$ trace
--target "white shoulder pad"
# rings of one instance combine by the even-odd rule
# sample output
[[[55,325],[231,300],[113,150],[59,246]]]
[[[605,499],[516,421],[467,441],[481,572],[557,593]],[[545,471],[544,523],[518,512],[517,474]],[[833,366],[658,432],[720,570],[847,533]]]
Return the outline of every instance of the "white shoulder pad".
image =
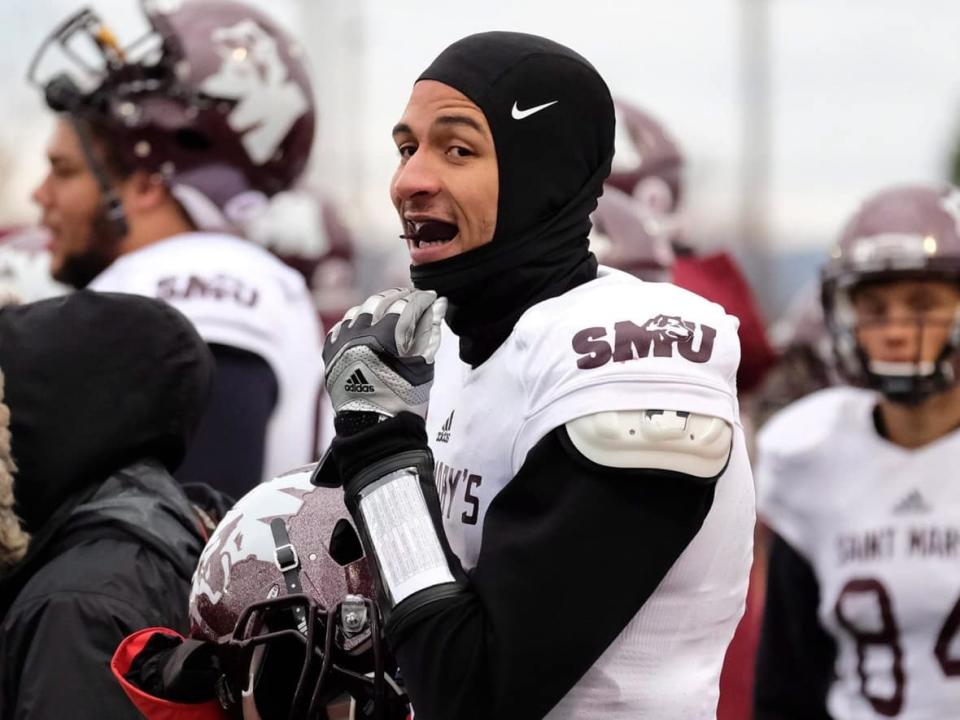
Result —
[[[702,478],[715,478],[724,468],[731,452],[733,431],[731,424],[717,417],[669,410],[638,410],[634,411],[608,411],[581,417],[566,423],[567,434],[579,452],[597,464],[618,468],[655,469],[674,471]]]

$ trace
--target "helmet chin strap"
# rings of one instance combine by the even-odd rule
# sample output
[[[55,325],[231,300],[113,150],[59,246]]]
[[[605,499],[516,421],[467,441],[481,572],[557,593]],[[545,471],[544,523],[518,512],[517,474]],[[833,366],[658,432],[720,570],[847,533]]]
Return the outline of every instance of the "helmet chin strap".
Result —
[[[120,198],[108,177],[101,163],[96,157],[93,151],[93,142],[87,127],[71,114],[70,121],[78,137],[81,150],[88,166],[96,181],[101,192],[100,204],[102,209],[106,228],[111,240],[118,241],[125,237],[129,231],[129,227]]]

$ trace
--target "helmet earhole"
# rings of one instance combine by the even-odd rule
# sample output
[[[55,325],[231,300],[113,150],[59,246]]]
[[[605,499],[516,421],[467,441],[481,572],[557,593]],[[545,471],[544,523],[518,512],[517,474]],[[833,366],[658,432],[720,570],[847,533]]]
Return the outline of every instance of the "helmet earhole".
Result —
[[[186,129],[176,131],[175,138],[176,143],[181,147],[189,151],[198,152],[208,150],[212,144],[207,136],[194,130]]]
[[[330,555],[339,565],[344,566],[361,559],[364,555],[360,540],[353,526],[345,519],[340,519],[336,524],[331,534],[329,549]]]

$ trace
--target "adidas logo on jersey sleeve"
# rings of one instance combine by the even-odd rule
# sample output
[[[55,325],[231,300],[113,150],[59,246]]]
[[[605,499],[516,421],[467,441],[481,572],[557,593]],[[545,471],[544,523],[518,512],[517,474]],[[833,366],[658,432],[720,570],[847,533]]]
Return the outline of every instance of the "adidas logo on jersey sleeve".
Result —
[[[371,393],[375,392],[374,386],[369,383],[362,371],[358,367],[349,377],[344,387],[345,391],[355,393]]]

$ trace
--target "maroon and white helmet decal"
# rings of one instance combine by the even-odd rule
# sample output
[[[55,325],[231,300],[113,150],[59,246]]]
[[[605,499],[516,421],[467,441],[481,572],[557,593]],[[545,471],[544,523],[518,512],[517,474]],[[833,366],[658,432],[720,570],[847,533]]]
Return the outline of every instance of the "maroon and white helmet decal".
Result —
[[[821,294],[825,317],[832,337],[839,370],[851,382],[876,388],[893,399],[905,402],[918,402],[928,395],[953,385],[960,376],[960,321],[955,321],[947,344],[936,363],[908,363],[909,367],[879,369],[858,346],[855,335],[857,321],[849,292],[862,282],[904,279],[943,279],[960,283],[960,190],[950,186],[901,185],[885,189],[867,199],[847,223],[822,272]]]
[[[630,273],[645,280],[660,281],[669,280],[674,258],[674,252],[670,242],[664,235],[650,229],[650,223],[656,221],[642,213],[631,198],[616,188],[606,187],[591,218],[593,226],[590,238],[590,247],[601,263]]]
[[[249,222],[245,229],[245,236],[269,250],[285,263],[300,273],[310,290],[323,326],[329,328],[344,317],[345,312],[363,300],[354,263],[354,243],[352,235],[332,202],[318,192],[304,188],[282,192],[272,198],[268,207]]]
[[[302,47],[262,12],[235,0],[146,0],[141,4],[150,29],[147,35],[122,48],[98,16],[86,9],[61,25],[41,49],[31,68],[31,80],[45,89],[48,105],[81,117],[108,134],[130,166],[161,175],[198,227],[209,228],[240,223],[267,198],[291,186],[304,170],[313,141],[315,125],[314,101]],[[54,76],[39,75],[50,49],[75,44],[79,35],[103,55],[101,70],[90,78],[86,68],[67,67]]]
[[[619,97],[615,102],[617,118],[617,137],[612,171],[606,183],[649,204],[652,209],[664,214],[674,212],[679,204],[682,193],[682,177],[685,161],[679,146],[662,124],[646,111]]]
[[[225,515],[205,547],[194,575],[189,608],[192,637],[217,641],[233,633],[238,620],[248,607],[258,602],[290,594],[281,567],[282,551],[278,562],[278,543],[271,528],[271,522],[278,518],[282,520],[299,565],[301,592],[311,597],[323,609],[335,608],[348,594],[373,598],[373,586],[351,519],[343,504],[341,490],[312,486],[309,480],[314,466],[309,466],[258,486],[246,495]]]

